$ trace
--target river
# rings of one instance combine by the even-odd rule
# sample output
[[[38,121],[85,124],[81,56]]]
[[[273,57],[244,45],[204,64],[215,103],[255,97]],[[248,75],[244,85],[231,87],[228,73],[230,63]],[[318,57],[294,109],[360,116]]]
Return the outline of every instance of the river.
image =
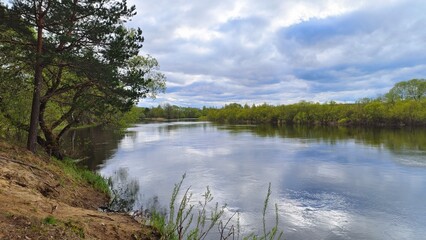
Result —
[[[266,221],[268,226],[272,227],[275,217],[274,203],[278,205],[279,226],[284,232],[285,239],[424,239],[426,235],[426,129],[378,129],[327,127],[288,127],[229,125],[218,125],[206,122],[168,122],[161,123],[137,124],[124,132],[98,128],[83,129],[72,131],[66,137],[67,152],[80,152],[89,158],[83,164],[99,171],[104,177],[117,176],[117,172],[124,171],[127,178],[137,183],[141,189],[135,207],[167,206],[175,183],[179,182],[182,175],[186,173],[183,189],[190,187],[195,205],[201,199],[207,185],[211,189],[215,202],[227,205],[225,215],[230,216],[239,211],[242,234],[261,231],[263,203],[270,183],[272,192]]]

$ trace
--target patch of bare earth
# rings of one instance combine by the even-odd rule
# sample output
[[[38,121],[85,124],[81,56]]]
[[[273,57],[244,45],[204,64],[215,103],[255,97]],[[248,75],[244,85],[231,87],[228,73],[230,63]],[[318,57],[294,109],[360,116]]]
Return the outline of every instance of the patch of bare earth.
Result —
[[[150,227],[142,224],[126,214],[106,213],[97,211],[98,207],[104,205],[108,199],[104,194],[97,191],[86,184],[75,180],[68,176],[57,166],[46,158],[36,157],[26,150],[0,141],[0,239],[125,239],[160,239],[158,233]]]

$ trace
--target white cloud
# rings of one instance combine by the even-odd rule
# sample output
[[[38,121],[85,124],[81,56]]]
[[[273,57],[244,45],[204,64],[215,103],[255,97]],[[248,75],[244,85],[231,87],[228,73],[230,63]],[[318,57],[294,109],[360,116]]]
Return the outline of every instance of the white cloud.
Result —
[[[147,0],[129,2],[136,4],[138,13],[128,25],[142,27],[146,39],[143,52],[151,54],[159,60],[162,69],[167,75],[169,89],[166,94],[159,97],[157,102],[168,101],[174,104],[220,106],[227,102],[254,103],[268,102],[274,104],[296,102],[304,99],[310,101],[323,101],[336,100],[353,101],[359,97],[373,97],[390,89],[395,82],[415,77],[424,77],[426,70],[422,64],[426,59],[426,54],[423,48],[426,32],[425,28],[426,18],[423,13],[426,5],[422,0],[395,0],[357,1],[347,0],[337,1],[331,0],[251,1],[231,0],[218,2],[209,0],[188,2],[184,1]]]
[[[205,41],[210,41],[221,37],[221,33],[207,29],[199,28],[195,28],[187,26],[181,26],[183,27],[178,27],[174,32],[174,37],[192,41],[196,40]]]

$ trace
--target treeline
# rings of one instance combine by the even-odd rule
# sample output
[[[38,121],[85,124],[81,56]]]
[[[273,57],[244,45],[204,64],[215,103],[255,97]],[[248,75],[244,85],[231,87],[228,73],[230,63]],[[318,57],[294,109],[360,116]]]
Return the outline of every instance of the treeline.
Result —
[[[305,102],[301,102],[296,104],[275,106],[265,104],[258,106],[242,106],[239,104],[230,104],[220,109],[209,109],[207,115],[207,119],[211,121],[223,123],[252,123],[257,124],[261,123],[280,124],[299,124],[322,125],[359,125],[374,126],[397,125],[426,125],[426,100],[419,101],[409,100],[400,101],[393,103],[386,103],[378,100],[362,101],[352,104],[339,104],[332,102],[324,104]]]
[[[296,104],[274,106],[266,104],[256,106],[242,105],[235,103],[229,104],[222,108],[218,109],[211,108],[206,110],[206,118],[211,121],[225,123],[249,123],[258,124],[262,123],[277,124],[298,124],[321,125],[348,125],[373,126],[426,125],[426,79],[413,79],[411,80],[398,83],[384,96],[374,99],[364,98],[352,104],[340,104],[332,101],[324,104],[303,101]]]
[[[155,119],[153,118],[176,119],[197,119],[203,116],[203,110],[199,109],[200,108],[186,107],[180,107],[175,105],[165,104],[163,105],[159,105],[156,107],[149,108],[145,108],[142,118]]]
[[[389,92],[382,96],[377,98],[363,98],[354,103],[346,104],[331,101],[323,104],[304,101],[294,104],[276,106],[267,104],[249,106],[236,103],[232,103],[220,108],[200,108],[183,107],[167,104],[149,108],[142,108],[138,110],[139,114],[137,119],[173,119],[196,118],[220,123],[243,124],[289,124],[320,125],[324,126],[331,125],[378,126],[400,126],[404,125],[415,126],[426,125],[426,79],[414,79],[397,83]]]
[[[133,106],[131,110],[125,113],[116,114],[114,119],[110,119],[109,122],[117,125],[124,126],[128,125],[128,124],[140,122],[146,120],[156,120],[165,119],[169,120],[190,119],[197,119],[201,118],[206,115],[205,113],[206,111],[198,108],[188,107],[182,107],[166,103],[158,106],[149,108],[145,107],[141,107]]]

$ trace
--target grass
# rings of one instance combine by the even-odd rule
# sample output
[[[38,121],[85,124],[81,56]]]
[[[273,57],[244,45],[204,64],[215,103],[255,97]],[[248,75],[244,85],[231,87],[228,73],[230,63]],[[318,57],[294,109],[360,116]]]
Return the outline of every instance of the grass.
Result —
[[[177,201],[185,176],[185,173],[180,181],[174,188],[171,197],[168,214],[158,212],[154,209],[151,209],[151,216],[149,220],[150,225],[157,229],[161,234],[161,240],[202,240],[207,238],[213,228],[217,227],[219,238],[217,239],[224,240],[230,239],[237,240],[278,240],[283,238],[283,231],[280,231],[278,225],[279,221],[278,216],[278,207],[275,203],[275,224],[272,228],[268,229],[266,225],[266,216],[271,194],[271,183],[269,185],[263,208],[262,217],[262,234],[260,235],[253,233],[241,237],[240,216],[238,212],[229,217],[223,216],[227,205],[219,206],[218,202],[210,206],[213,200],[213,196],[208,186],[203,196],[204,200],[198,202],[198,211],[194,213],[195,205],[191,204],[192,193],[190,193],[190,187],[186,189],[180,201]],[[235,217],[237,218],[235,224],[231,224]]]
[[[54,217],[50,215],[43,219],[43,224],[50,225],[58,226],[58,227],[69,230],[71,232],[77,236],[81,239],[85,238],[85,236],[84,229],[76,222],[71,220],[63,221],[59,220]],[[37,230],[37,228],[33,229],[36,230]]]
[[[14,217],[15,215],[14,214],[9,212],[6,212],[4,213],[5,217],[10,219]]]
[[[64,226],[69,229],[75,234],[81,238],[85,238],[85,235],[84,230],[78,223],[71,220],[69,220],[64,223]]]
[[[110,193],[109,186],[107,180],[97,173],[86,168],[81,167],[77,166],[75,162],[72,159],[66,158],[63,160],[58,160],[54,159],[51,161],[54,161],[57,165],[63,169],[65,173],[74,179],[78,181],[81,181],[87,183],[93,187],[95,189],[103,193],[109,194]]]
[[[55,225],[57,224],[57,219],[52,216],[47,216],[47,217],[43,219],[43,222],[44,224]]]

